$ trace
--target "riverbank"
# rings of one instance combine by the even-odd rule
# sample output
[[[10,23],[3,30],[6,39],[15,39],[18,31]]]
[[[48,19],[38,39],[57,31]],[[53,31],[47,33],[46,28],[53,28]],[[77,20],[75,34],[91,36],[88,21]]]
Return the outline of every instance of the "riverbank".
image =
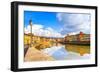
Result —
[[[69,41],[67,42],[61,42],[62,44],[66,44],[79,45],[90,45],[90,41]]]
[[[25,62],[38,61],[53,61],[55,59],[47,54],[45,54],[33,47],[29,47],[25,56],[24,59]]]

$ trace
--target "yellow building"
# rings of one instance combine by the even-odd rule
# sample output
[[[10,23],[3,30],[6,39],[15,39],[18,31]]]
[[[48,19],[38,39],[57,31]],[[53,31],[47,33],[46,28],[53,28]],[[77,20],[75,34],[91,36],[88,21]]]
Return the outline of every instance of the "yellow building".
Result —
[[[86,34],[82,32],[78,33],[80,34],[73,35],[69,35],[65,36],[65,41],[90,41],[90,34]]]
[[[24,44],[27,45],[25,44],[30,44],[31,42],[31,38],[30,34],[24,34]]]
[[[24,34],[24,44],[31,44],[31,40],[33,44],[34,43],[37,43],[41,41],[41,38],[38,36],[32,35],[32,40],[31,38],[31,34]]]
[[[78,39],[78,35],[69,35],[65,36],[65,41],[77,41]]]

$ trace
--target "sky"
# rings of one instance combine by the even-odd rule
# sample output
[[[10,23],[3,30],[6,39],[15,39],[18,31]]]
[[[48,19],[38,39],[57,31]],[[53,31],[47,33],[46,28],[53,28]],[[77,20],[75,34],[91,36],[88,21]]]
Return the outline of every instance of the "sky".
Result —
[[[58,20],[56,16],[56,13],[54,12],[36,12],[28,11],[23,12],[25,13],[24,19],[25,18],[24,20],[25,26],[29,25],[29,20],[31,19],[33,24],[38,24],[36,25],[40,24],[44,26],[45,28],[50,27],[57,30],[58,32],[61,27],[61,25],[60,25]],[[57,27],[56,28],[56,26],[57,26]]]
[[[68,34],[75,34],[81,32],[79,31],[86,33],[86,34],[90,34],[91,19],[91,15],[89,14],[85,14],[79,13],[81,14],[77,13],[72,13],[56,12],[45,12],[29,11],[24,11],[24,23],[25,33],[30,33],[29,19],[30,20],[32,20],[32,33],[35,35],[41,36],[52,37],[63,37],[67,35]]]

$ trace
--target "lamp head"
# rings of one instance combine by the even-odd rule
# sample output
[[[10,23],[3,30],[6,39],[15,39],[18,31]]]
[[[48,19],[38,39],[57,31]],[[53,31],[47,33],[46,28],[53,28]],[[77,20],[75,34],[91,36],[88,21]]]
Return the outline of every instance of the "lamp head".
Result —
[[[29,24],[33,25],[32,24],[32,20],[29,20]]]

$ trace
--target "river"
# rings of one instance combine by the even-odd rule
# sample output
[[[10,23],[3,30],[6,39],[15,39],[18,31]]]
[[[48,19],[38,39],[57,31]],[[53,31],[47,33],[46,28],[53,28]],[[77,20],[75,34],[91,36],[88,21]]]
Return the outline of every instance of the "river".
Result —
[[[66,44],[54,43],[51,47],[47,48],[41,49],[41,52],[45,53],[51,56],[56,60],[68,60],[81,59],[89,59],[90,57],[90,45],[78,45]]]

